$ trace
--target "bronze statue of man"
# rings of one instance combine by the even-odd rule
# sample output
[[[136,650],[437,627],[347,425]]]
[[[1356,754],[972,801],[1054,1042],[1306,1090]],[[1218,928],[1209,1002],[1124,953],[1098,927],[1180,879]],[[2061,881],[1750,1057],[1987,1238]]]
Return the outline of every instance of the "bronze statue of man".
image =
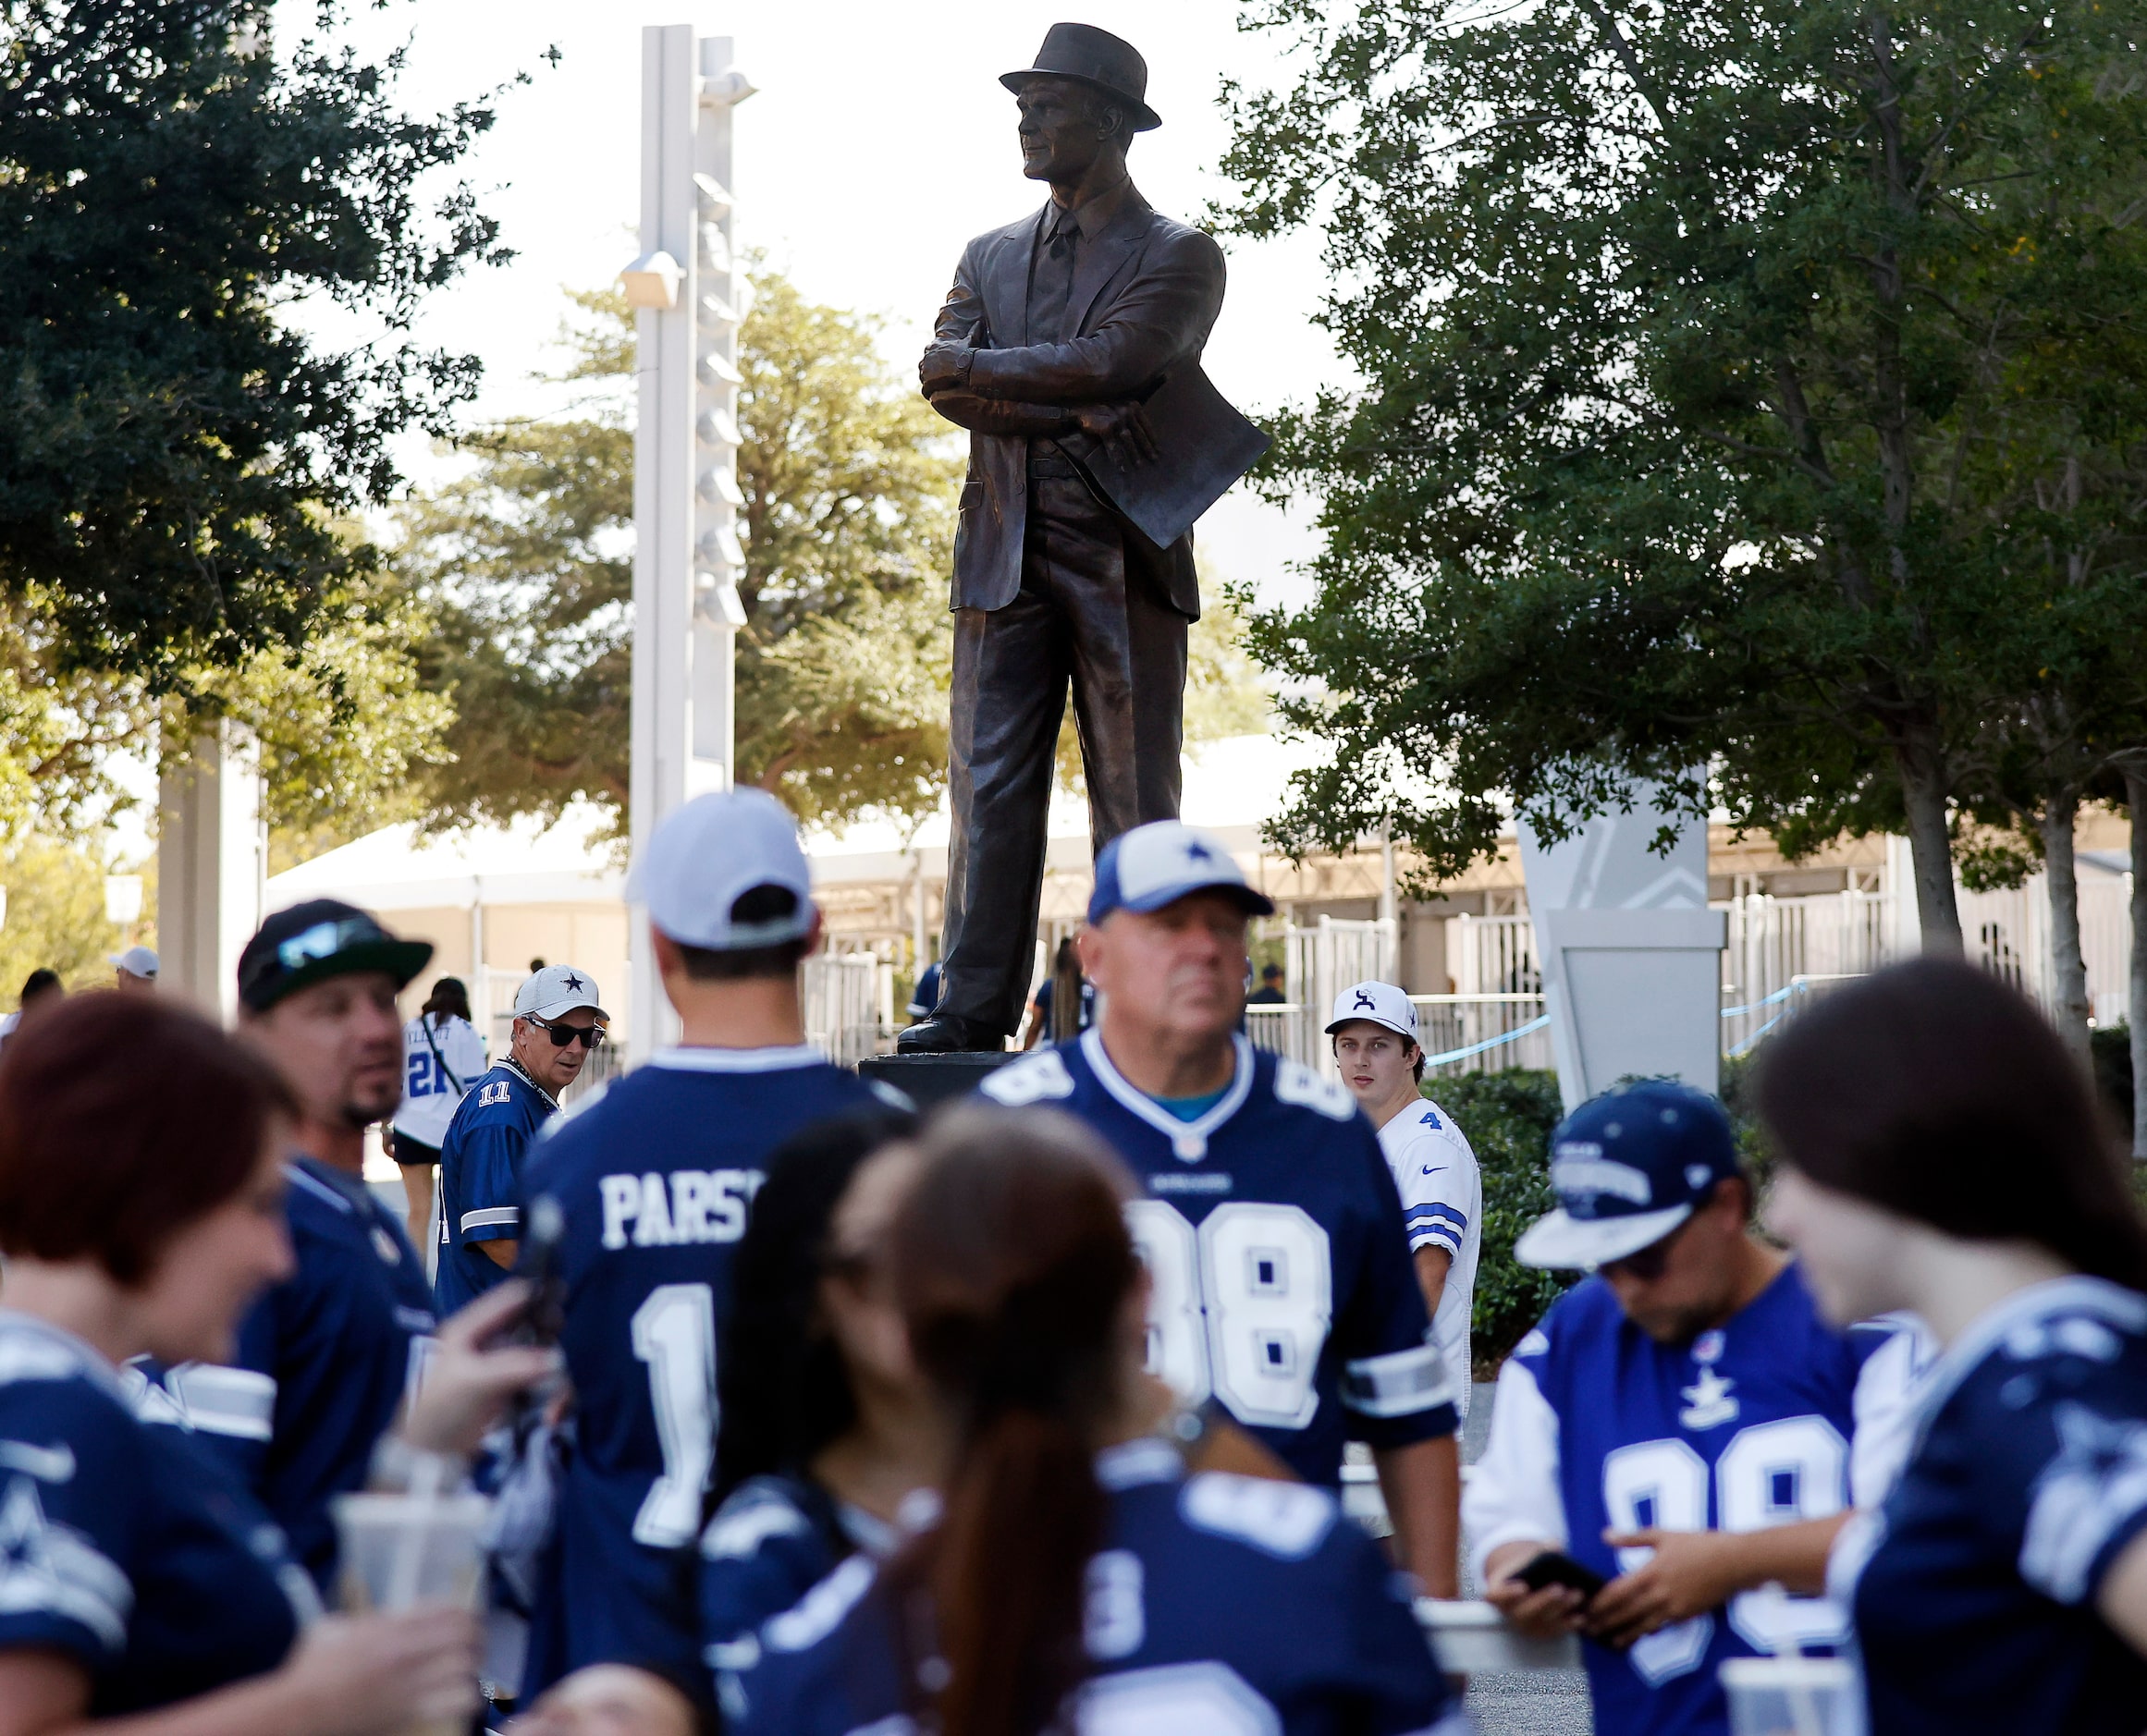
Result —
[[[1094,27],[1064,23],[1051,27],[1034,65],[1001,79],[1017,96],[1024,174],[1051,187],[1044,208],[968,244],[919,370],[925,394],[939,413],[973,434],[954,556],[951,783],[952,826],[943,935],[943,984],[936,1014],[901,1034],[907,1053],[996,1049],[1015,1028],[1027,996],[1043,872],[1055,746],[1070,686],[1087,787],[1094,849],[1138,824],[1177,816],[1187,629],[1200,610],[1189,524],[1245,466],[1265,440],[1213,396],[1197,363],[1224,297],[1224,258],[1210,237],[1154,212],[1127,177],[1126,154],[1134,135],[1161,124],[1146,102],[1147,65],[1128,43]]]

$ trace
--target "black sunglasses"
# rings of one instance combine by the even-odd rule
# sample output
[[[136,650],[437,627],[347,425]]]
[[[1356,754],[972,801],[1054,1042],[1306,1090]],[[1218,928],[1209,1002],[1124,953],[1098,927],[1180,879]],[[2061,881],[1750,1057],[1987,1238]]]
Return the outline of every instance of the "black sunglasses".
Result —
[[[555,1047],[565,1048],[579,1039],[589,1051],[600,1046],[607,1041],[607,1032],[601,1024],[593,1024],[585,1027],[550,1021],[533,1015],[524,1015],[528,1021],[546,1033]]]

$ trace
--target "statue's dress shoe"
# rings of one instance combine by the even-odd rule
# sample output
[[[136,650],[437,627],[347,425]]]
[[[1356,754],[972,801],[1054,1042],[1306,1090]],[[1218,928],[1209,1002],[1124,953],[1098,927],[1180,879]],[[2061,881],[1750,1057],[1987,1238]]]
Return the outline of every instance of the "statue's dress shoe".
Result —
[[[1002,1051],[1004,1047],[1004,1034],[979,1021],[951,1013],[940,1013],[904,1029],[895,1038],[898,1054],[936,1054]]]

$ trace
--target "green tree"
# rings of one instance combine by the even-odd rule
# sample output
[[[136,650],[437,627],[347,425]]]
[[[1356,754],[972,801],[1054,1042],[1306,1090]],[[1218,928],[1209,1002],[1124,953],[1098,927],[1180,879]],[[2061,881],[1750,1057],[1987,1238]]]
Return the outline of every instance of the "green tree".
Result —
[[[747,617],[737,645],[738,776],[781,794],[804,818],[839,821],[869,809],[914,816],[931,811],[944,784],[948,630],[945,594],[959,467],[939,422],[876,352],[876,321],[807,301],[774,273],[761,276],[740,337],[740,477],[748,570],[739,589]],[[446,822],[556,813],[577,796],[608,805],[624,824],[630,758],[632,452],[628,403],[602,387],[632,379],[633,332],[621,297],[604,291],[573,297],[587,317],[565,335],[572,361],[559,377],[596,388],[576,415],[497,425],[476,437],[472,471],[407,508],[399,565],[438,613],[442,630],[426,683],[454,700],[458,716],[447,738],[454,761],[436,775],[434,814]]]
[[[50,612],[61,673],[89,667],[145,676],[162,691],[187,691],[190,670],[304,642],[312,616],[375,562],[372,549],[339,533],[338,517],[385,499],[397,482],[388,443],[413,425],[445,433],[448,410],[474,390],[474,360],[418,348],[409,334],[419,302],[470,264],[506,257],[467,185],[425,185],[460,160],[494,117],[484,101],[420,118],[394,102],[399,52],[375,63],[322,43],[341,18],[339,0],[317,0],[314,37],[272,48],[265,0],[0,0],[0,593]],[[362,330],[341,348],[302,333],[285,312],[300,297],[337,306]]]
[[[5,922],[0,923],[0,1010],[12,1010],[22,981],[36,968],[54,968],[70,990],[108,984],[114,972],[108,958],[120,947],[122,933],[105,920],[103,864],[94,855],[72,844],[34,835],[17,839],[0,853],[0,882],[6,893]]]
[[[1927,944],[1959,946],[1949,852],[1957,803],[1985,794],[1993,720],[2018,721],[2070,630],[2053,577],[2094,593],[2106,640],[2136,662],[2145,639],[2136,542],[2144,267],[2137,197],[2147,177],[2147,87],[2135,76],[2146,10],[2138,0],[1878,4],[1871,0],[1550,0],[1527,7],[1262,0],[1251,18],[1297,39],[1303,73],[1287,91],[1235,92],[1236,137],[1225,165],[1244,190],[1226,221],[1256,235],[1318,226],[1334,285],[1323,316],[1364,382],[1286,417],[1268,478],[1320,494],[1328,539],[1314,605],[1255,621],[1255,649],[1296,687],[1284,715],[1339,742],[1338,769],[1303,779],[1280,831],[1287,843],[1336,845],[1388,822],[1443,874],[1490,851],[1512,805],[1556,837],[1651,776],[1689,813],[1716,801],[1798,850],[1850,827],[1906,830]]]

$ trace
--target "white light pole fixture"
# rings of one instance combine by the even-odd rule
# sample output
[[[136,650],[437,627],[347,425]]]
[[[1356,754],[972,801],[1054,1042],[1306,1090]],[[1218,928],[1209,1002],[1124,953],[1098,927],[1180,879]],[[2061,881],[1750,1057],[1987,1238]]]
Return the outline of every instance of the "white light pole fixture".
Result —
[[[750,303],[750,288],[733,256],[731,110],[755,88],[733,65],[730,37],[702,37],[683,24],[646,27],[643,33],[643,162],[639,256],[620,273],[622,287],[637,315],[631,834],[637,853],[661,818],[693,795],[730,786],[733,761],[733,642],[745,617],[736,586],[745,566],[738,514],[743,499],[736,477],[739,325]],[[643,913],[632,920],[629,1044],[641,1057],[675,1039],[675,1019],[661,993]]]

